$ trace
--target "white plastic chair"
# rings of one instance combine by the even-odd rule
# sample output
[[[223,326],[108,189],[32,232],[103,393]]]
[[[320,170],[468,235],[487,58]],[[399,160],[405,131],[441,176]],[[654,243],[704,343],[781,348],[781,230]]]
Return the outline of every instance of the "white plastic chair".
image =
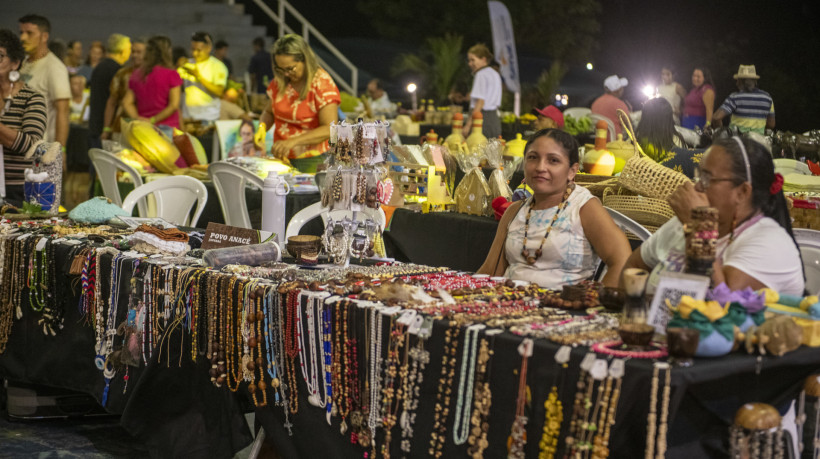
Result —
[[[794,173],[806,175],[812,175],[812,174],[807,164],[793,159],[785,158],[775,158],[773,160],[775,168],[775,172],[781,173],[781,175],[786,176],[787,174]]]
[[[101,149],[93,148],[87,153],[95,168],[100,181],[105,196],[118,206],[123,206],[123,201],[118,187],[117,176],[117,171],[125,171],[131,178],[134,184],[135,189],[143,185],[143,180],[137,170],[123,161],[118,157],[112,153]],[[141,215],[147,214],[147,209],[145,201],[141,200],[138,204],[138,210]]]
[[[625,232],[628,231],[634,235],[643,242],[647,240],[651,235],[650,231],[637,222],[623,214],[615,210],[605,206],[605,208],[617,226]],[[593,277],[594,280],[599,281],[601,280],[607,271],[607,268],[602,259]]]
[[[147,195],[152,194],[156,202],[156,215],[149,215],[153,217],[160,217],[175,225],[190,226],[197,223],[207,201],[208,194],[205,186],[201,181],[189,176],[170,176],[160,178],[137,188],[126,196],[122,206],[125,211],[130,213],[137,202],[143,200]],[[193,215],[189,220],[191,209],[196,202],[197,206]],[[140,217],[150,217],[148,215],[140,213]]]
[[[591,121],[594,129],[595,124],[600,120],[606,121],[608,128],[608,134],[609,136],[608,141],[612,141],[616,139],[616,132],[614,123],[608,117],[597,114],[591,113],[588,115]]]
[[[808,229],[794,228],[793,233],[800,250],[806,277],[806,289],[810,295],[814,295],[820,292],[820,231]]]
[[[338,221],[348,217],[352,218],[354,214],[352,211],[340,210],[329,212],[327,208],[323,208],[321,202],[318,202],[302,209],[293,216],[288,224],[286,231],[286,238],[297,235],[305,223],[317,217],[321,217],[324,225],[327,225],[328,219],[332,219]],[[373,209],[368,207],[356,214],[357,220],[362,221],[368,218],[372,219],[383,229],[386,223],[386,215],[382,209]]]
[[[252,228],[246,201],[245,188],[248,183],[261,190],[263,186],[263,179],[246,169],[228,162],[216,162],[209,165],[208,171],[213,181],[223,214],[227,225],[244,228]]]
[[[591,112],[590,108],[582,107],[571,107],[566,109],[563,113],[564,117],[570,116],[577,120],[585,116],[588,116]]]

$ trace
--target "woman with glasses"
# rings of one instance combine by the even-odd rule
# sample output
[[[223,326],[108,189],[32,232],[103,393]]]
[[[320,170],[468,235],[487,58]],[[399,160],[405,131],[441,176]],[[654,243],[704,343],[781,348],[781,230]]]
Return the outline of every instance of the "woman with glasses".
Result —
[[[791,222],[782,190],[783,178],[774,172],[773,160],[765,148],[752,140],[733,137],[716,141],[706,152],[695,173],[695,182],[682,185],[670,196],[669,202],[676,215],[632,253],[623,268],[635,267],[652,270],[648,290],[654,291],[661,274],[666,271],[682,272],[685,264],[685,238],[682,224],[688,222],[692,208],[710,206],[718,210],[718,238],[712,278],[713,287],[725,282],[731,290],[770,288],[781,293],[803,295],[805,281],[800,254],[792,233]]]
[[[26,56],[21,40],[8,29],[0,29],[0,95],[2,99],[0,107],[0,144],[4,159],[5,199],[15,205],[21,205],[24,198],[24,169],[32,167],[32,161],[26,158],[26,154],[32,146],[43,138],[46,125],[46,105],[44,96],[27,86],[20,77],[19,69]]]
[[[278,158],[293,158],[302,157],[301,152],[306,150],[305,157],[323,153],[329,149],[330,124],[338,121],[339,90],[328,73],[318,66],[316,57],[302,37],[294,34],[287,34],[277,40],[272,47],[273,67],[275,77],[268,87],[267,94],[272,102],[259,119],[268,127],[274,126],[274,144],[272,150],[273,155]]]

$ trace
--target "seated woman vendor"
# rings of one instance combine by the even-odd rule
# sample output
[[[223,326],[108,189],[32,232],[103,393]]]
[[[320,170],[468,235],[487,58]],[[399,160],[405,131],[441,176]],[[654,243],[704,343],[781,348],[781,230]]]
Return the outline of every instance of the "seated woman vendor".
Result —
[[[547,288],[556,288],[591,278],[598,265],[598,256],[606,263],[608,270],[602,283],[612,286],[617,285],[619,272],[630,252],[628,241],[598,200],[586,189],[573,183],[579,164],[578,143],[570,134],[554,129],[544,129],[535,133],[526,144],[524,158],[525,181],[533,189],[533,196],[523,201],[517,201],[509,206],[501,219],[488,257],[478,272],[532,282]]]
[[[804,288],[804,276],[800,254],[792,233],[789,215],[782,191],[782,177],[775,174],[773,161],[764,147],[753,141],[736,137],[717,140],[706,152],[696,171],[695,182],[682,184],[668,199],[676,215],[631,254],[624,268],[634,267],[652,270],[647,291],[652,293],[663,271],[683,271],[685,258],[685,239],[682,224],[688,221],[692,209],[701,206],[711,206],[718,209],[718,241],[712,282],[714,286],[724,282],[734,291],[749,287],[756,289],[767,287],[782,293],[802,295]]]

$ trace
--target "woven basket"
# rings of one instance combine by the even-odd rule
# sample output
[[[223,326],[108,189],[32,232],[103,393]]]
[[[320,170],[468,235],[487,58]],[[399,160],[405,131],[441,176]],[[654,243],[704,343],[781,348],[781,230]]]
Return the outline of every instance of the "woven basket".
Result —
[[[632,141],[636,153],[627,160],[619,177],[619,181],[621,185],[643,196],[665,200],[682,184],[691,180],[683,174],[655,162],[643,152],[637,141],[628,114],[618,109],[618,116],[624,130]]]
[[[798,228],[820,230],[820,203],[815,201],[789,197],[787,201],[789,213],[792,219],[792,228]]]
[[[611,208],[625,215],[646,227],[660,227],[667,221],[674,216],[674,212],[666,201],[664,200],[642,196],[635,196],[619,194],[611,188],[604,191],[602,202],[604,206]]]
[[[575,178],[575,182],[579,185],[587,189],[593,195],[601,199],[604,191],[607,187],[617,186],[618,182],[617,178],[609,176],[604,176],[588,174],[576,174]]]

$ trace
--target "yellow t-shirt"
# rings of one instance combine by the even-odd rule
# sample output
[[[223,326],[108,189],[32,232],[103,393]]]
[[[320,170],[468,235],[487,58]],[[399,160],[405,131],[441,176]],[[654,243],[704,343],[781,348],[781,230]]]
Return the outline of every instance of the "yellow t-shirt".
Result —
[[[181,66],[178,71],[183,80],[185,93],[183,114],[185,118],[211,121],[218,120],[220,115],[220,98],[209,91]],[[201,78],[215,85],[227,86],[228,68],[217,58],[210,56],[207,60],[193,64],[197,69]]]

